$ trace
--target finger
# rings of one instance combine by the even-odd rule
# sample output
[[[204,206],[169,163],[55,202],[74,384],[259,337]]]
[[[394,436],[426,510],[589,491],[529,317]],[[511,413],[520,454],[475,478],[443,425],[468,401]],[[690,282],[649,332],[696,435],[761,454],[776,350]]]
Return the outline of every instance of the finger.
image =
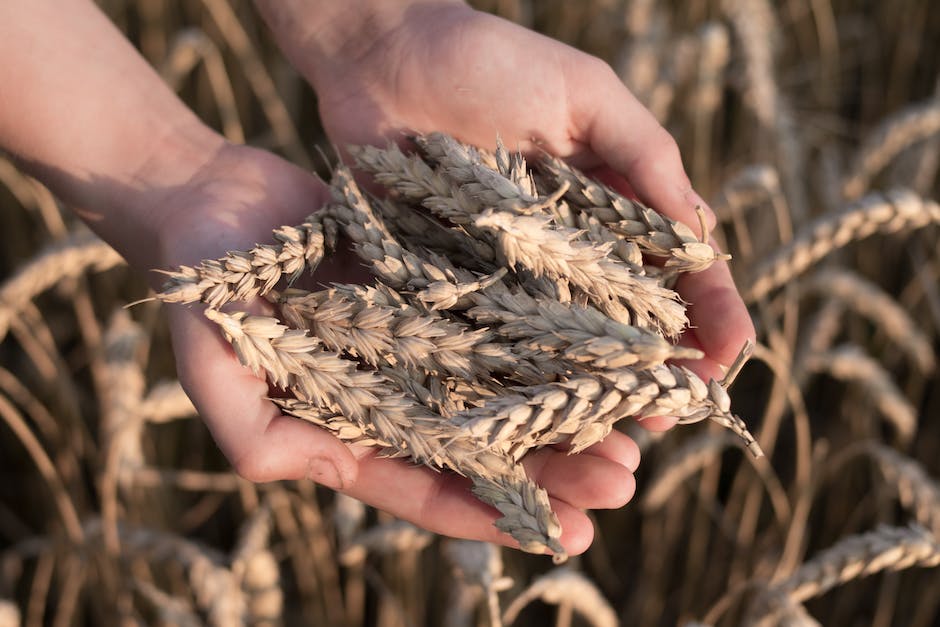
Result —
[[[688,312],[693,339],[704,352],[707,358],[726,367],[731,364],[747,340],[755,339],[755,330],[749,313],[734,283],[727,263],[720,261],[714,263],[707,269],[701,272],[681,275],[677,282],[676,290],[689,305]]]
[[[667,216],[685,223],[701,235],[695,207],[700,207],[705,211],[708,230],[715,226],[714,214],[703,200],[693,189],[683,166],[676,142],[647,109],[636,99],[607,65],[598,63],[589,71],[576,71],[571,73],[572,86],[569,90],[572,100],[572,115],[580,135],[585,138],[592,152],[628,181],[640,200]]]
[[[622,464],[596,455],[586,454],[570,455],[550,447],[528,453],[522,460],[527,474],[554,497],[580,509],[615,509],[626,505],[634,495],[636,486],[632,471]]]
[[[453,537],[491,542],[514,547],[519,545],[508,535],[498,530],[493,524],[500,515],[496,509],[476,499],[472,494],[470,480],[448,472],[438,473],[426,467],[413,465],[403,461],[376,457],[370,453],[359,459],[359,471],[357,481],[343,492],[391,514],[434,532]],[[551,498],[551,505],[558,518],[563,530],[560,541],[569,553],[578,554],[587,549],[593,539],[593,524],[583,512],[562,500]]]
[[[220,448],[240,476],[256,483],[285,479],[309,479],[338,490],[355,482],[357,463],[348,447],[324,430],[281,414],[272,402],[265,400],[268,390],[267,384],[238,363],[232,351],[213,324],[194,309],[173,306],[169,311],[180,380]]]
[[[636,443],[627,435],[618,431],[612,431],[605,439],[589,447],[579,454],[584,455],[591,455],[603,458],[626,467],[631,472],[636,472],[640,462],[640,450]],[[564,442],[551,446],[555,450],[566,452],[570,450],[570,442]]]
[[[664,432],[674,427],[677,423],[677,418],[669,416],[649,416],[637,419],[637,422],[645,429],[651,432]]]

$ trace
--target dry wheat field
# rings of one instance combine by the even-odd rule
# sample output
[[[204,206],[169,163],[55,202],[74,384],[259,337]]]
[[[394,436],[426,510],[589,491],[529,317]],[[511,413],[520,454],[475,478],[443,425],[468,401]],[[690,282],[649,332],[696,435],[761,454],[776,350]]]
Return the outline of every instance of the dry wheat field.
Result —
[[[326,163],[333,152],[317,120],[315,97],[282,58],[247,0],[102,0],[101,6],[191,108],[231,140],[268,148],[332,181],[337,201],[302,225],[286,225],[254,249],[171,274],[165,291],[155,296],[112,249],[89,233],[46,189],[0,157],[0,627],[52,625],[370,626],[861,625],[940,625],[940,9],[930,0],[879,3],[856,0],[584,0],[479,0],[474,4],[604,58],[677,140],[693,183],[719,215],[716,232],[758,330],[749,359],[720,382],[706,382],[667,360],[695,355],[669,342],[686,321],[670,284],[675,275],[709,265],[715,253],[683,228],[544,156],[477,151],[440,134],[418,137],[415,156],[380,147],[354,150],[355,165],[395,194],[387,201],[361,194],[345,166]],[[443,538],[307,482],[249,483],[230,470],[175,378],[164,309],[201,300],[242,361],[294,395],[278,400],[284,411],[360,442],[471,478],[475,495],[501,511],[500,526],[532,553]],[[613,429],[628,431],[643,451],[635,499],[622,509],[593,512],[597,539],[585,555],[566,557],[547,497],[515,463],[528,449],[569,439],[580,450]],[[278,282],[322,257],[341,230],[387,287],[341,286],[307,293]],[[278,304],[282,320],[234,313],[221,305],[259,294]],[[673,413],[686,424],[656,435],[621,417]],[[382,351],[405,353],[407,335],[433,347],[396,370]],[[361,342],[340,320],[353,318],[383,343],[381,351]],[[360,392],[371,385],[386,404],[364,408]],[[345,385],[319,385],[330,370],[342,369]],[[666,258],[666,265],[645,265],[645,254]],[[425,207],[441,221],[419,216],[410,206]]]

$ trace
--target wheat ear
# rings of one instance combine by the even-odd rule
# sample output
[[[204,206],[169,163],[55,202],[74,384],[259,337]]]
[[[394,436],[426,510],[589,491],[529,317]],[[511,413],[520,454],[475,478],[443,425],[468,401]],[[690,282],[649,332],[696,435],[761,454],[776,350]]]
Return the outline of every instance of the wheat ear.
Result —
[[[449,468],[473,478],[481,499],[499,509],[505,516],[496,523],[499,528],[512,534],[524,549],[539,552],[549,550],[563,560],[565,552],[557,540],[560,529],[545,492],[526,479],[520,468],[513,465],[507,457],[490,452],[481,454],[479,443],[403,394],[390,380],[376,372],[358,370],[354,362],[320,350],[316,339],[299,330],[291,330],[270,317],[223,313],[210,309],[205,312],[207,317],[218,324],[243,364],[276,385],[294,392],[298,399],[274,399],[287,412],[329,429],[342,439],[385,447],[386,454],[397,456],[408,455],[416,462],[438,469]]]
[[[893,381],[889,372],[878,362],[855,345],[845,345],[833,349],[825,353],[807,357],[806,369],[829,374],[837,379],[857,383],[874,402],[885,418],[894,428],[898,435],[899,441],[906,445],[912,441],[917,429],[917,411]]]
[[[926,470],[919,462],[883,445],[873,443],[866,449],[877,464],[885,478],[894,488],[902,505],[913,511],[917,521],[935,533],[940,539],[940,484],[933,478],[929,476]]]
[[[527,450],[571,438],[572,452],[578,452],[604,439],[617,421],[625,418],[664,415],[676,416],[683,425],[709,418],[736,433],[756,458],[762,455],[761,449],[740,419],[730,413],[730,401],[724,389],[713,379],[708,385],[686,368],[673,365],[663,365],[636,373],[625,370],[593,376],[573,376],[564,381],[528,387],[520,387],[455,415],[453,420],[462,430],[487,441],[490,446],[507,447],[517,459]]]
[[[910,313],[880,287],[855,272],[837,269],[825,269],[810,276],[805,282],[806,287],[813,293],[830,298],[835,298],[851,310],[867,318],[895,344],[907,354],[921,372],[926,374],[932,372],[936,364],[936,359],[931,348],[931,341],[912,318]]]
[[[18,316],[21,309],[37,295],[51,287],[63,279],[80,276],[89,269],[104,271],[124,263],[120,255],[106,243],[87,231],[82,231],[64,240],[53,244],[45,248],[0,285],[0,341],[4,338],[9,328],[10,320]]]
[[[872,178],[906,148],[940,133],[940,102],[934,97],[927,101],[909,106],[885,119],[865,138],[854,159],[852,167],[843,184],[843,193],[846,198],[853,199],[863,194],[867,189]]]
[[[338,285],[329,290],[311,293],[296,291],[285,292],[278,300],[283,315],[288,323],[297,328],[305,328],[331,350],[344,351],[374,367],[379,365],[426,371],[431,374],[472,379],[486,378],[496,372],[530,384],[544,380],[541,368],[513,350],[511,346],[493,342],[493,332],[447,318],[437,312],[422,311],[410,305],[397,293],[379,284],[375,287],[347,285]]]
[[[869,195],[835,215],[823,216],[797,233],[794,239],[760,264],[749,287],[744,292],[746,302],[753,302],[759,300],[797,276],[830,253],[852,242],[866,238],[877,233],[891,233],[922,228],[931,224],[940,224],[940,203],[922,198],[908,191],[895,190],[883,194],[877,193]]]
[[[914,524],[906,527],[881,527],[874,531],[845,538],[800,566],[792,576],[776,585],[773,590],[787,595],[793,600],[800,603],[823,594],[829,590],[851,580],[884,571],[898,571],[917,566],[929,568],[940,565],[940,543],[929,531],[918,525]]]
[[[591,179],[575,168],[554,157],[544,156],[539,163],[540,168],[559,184],[568,183],[568,188],[565,197],[578,208],[578,214],[595,218],[614,233],[637,245],[642,253],[665,259],[665,266],[676,272],[697,272],[705,269],[718,260],[729,259],[728,255],[717,253],[705,240],[697,237],[687,225],[670,219],[637,201],[623,196],[611,188]],[[583,218],[577,225],[584,227],[587,223]],[[702,232],[708,233],[702,224]]]
[[[277,244],[260,244],[247,251],[233,251],[218,259],[203,261],[193,267],[183,266],[178,271],[166,272],[168,280],[157,297],[164,302],[179,303],[204,302],[214,309],[234,300],[244,301],[264,295],[276,286],[284,276],[290,284],[306,269],[315,270],[325,254],[325,248],[334,244],[335,236],[327,213],[319,212],[310,216],[299,226],[285,226],[272,231]]]

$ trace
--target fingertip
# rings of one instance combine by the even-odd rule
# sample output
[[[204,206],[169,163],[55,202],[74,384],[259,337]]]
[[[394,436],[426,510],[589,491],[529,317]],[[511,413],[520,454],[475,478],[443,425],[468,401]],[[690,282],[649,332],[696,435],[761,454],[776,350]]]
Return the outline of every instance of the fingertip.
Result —
[[[677,423],[677,419],[675,417],[665,416],[649,416],[636,419],[638,424],[645,429],[651,432],[662,432],[667,431],[674,427]]]
[[[559,501],[555,499],[551,499],[552,506],[557,515],[562,528],[562,533],[559,541],[565,549],[569,556],[582,555],[592,544],[595,534],[593,523],[585,513],[564,502]]]
[[[724,366],[730,366],[746,342],[755,338],[755,331],[752,319],[735,285],[725,262],[717,261],[704,271],[680,276],[676,289],[689,304],[688,314],[697,342],[707,357]]]
[[[627,434],[614,430],[603,440],[584,450],[581,454],[598,456],[619,464],[631,472],[635,472],[639,466],[641,458],[639,446]]]

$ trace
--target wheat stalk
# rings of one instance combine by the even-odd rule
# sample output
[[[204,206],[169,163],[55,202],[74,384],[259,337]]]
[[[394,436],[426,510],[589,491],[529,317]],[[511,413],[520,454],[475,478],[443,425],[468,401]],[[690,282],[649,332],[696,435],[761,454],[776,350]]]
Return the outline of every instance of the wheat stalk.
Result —
[[[144,557],[152,562],[181,564],[186,570],[187,577],[198,606],[206,611],[209,625],[216,627],[232,627],[243,624],[245,613],[245,599],[233,573],[225,565],[227,561],[225,556],[209,548],[176,535],[148,528],[127,526],[123,524],[118,526],[121,544],[125,549],[125,558]],[[100,520],[90,520],[85,523],[85,533],[90,542],[100,542],[102,531]]]
[[[442,547],[442,553],[451,566],[456,581],[458,585],[454,603],[449,608],[444,623],[449,627],[464,625],[468,627],[472,624],[473,612],[479,603],[481,597],[485,598],[490,627],[502,627],[498,593],[512,587],[513,583],[511,578],[503,575],[503,562],[499,547],[489,543],[475,541],[451,539],[445,542]]]
[[[706,432],[683,444],[658,466],[657,473],[650,479],[641,503],[642,510],[649,512],[660,509],[684,481],[716,459],[728,448],[737,443],[728,433],[715,434]]]
[[[270,538],[272,522],[270,508],[264,504],[252,514],[239,530],[237,543],[230,557],[230,567],[244,594],[246,606],[246,620],[250,625],[275,625],[280,623],[284,608],[283,593],[278,562],[270,546]]]
[[[432,534],[405,521],[395,520],[390,522],[375,526],[354,535],[347,541],[338,557],[340,563],[346,566],[363,563],[369,554],[382,555],[393,555],[400,552],[411,551],[417,552],[421,551],[430,545],[434,538]]]

